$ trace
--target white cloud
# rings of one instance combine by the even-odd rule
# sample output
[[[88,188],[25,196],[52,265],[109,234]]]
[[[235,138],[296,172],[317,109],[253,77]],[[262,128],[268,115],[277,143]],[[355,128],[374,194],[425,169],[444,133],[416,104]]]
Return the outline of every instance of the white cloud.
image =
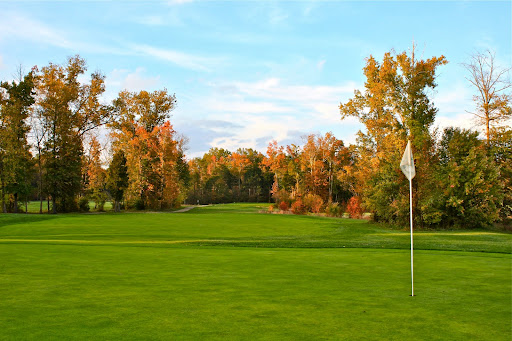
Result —
[[[476,123],[473,115],[467,112],[463,112],[458,114],[447,116],[438,116],[435,121],[434,126],[439,128],[441,131],[445,128],[450,127],[455,127],[473,130],[480,131],[482,130]]]
[[[474,108],[474,104],[472,100],[472,94],[470,89],[467,84],[460,82],[454,84],[448,88],[442,88],[438,89],[438,94],[433,97],[434,104],[439,110],[433,126],[443,129],[450,126],[463,128],[467,129],[480,130],[474,119],[474,116],[470,113]]]
[[[197,56],[169,49],[165,49],[143,44],[133,44],[129,46],[133,52],[140,55],[145,55],[164,60],[185,68],[197,71],[209,71],[221,63],[222,59]]]
[[[299,119],[289,116],[279,119],[274,119],[265,115],[259,115],[257,116],[248,116],[243,118],[242,122],[243,126],[234,130],[229,130],[234,135],[217,137],[210,142],[210,146],[224,148],[230,150],[235,150],[238,148],[255,148],[264,151],[264,147],[270,140],[274,139],[279,142],[295,136],[291,136],[290,132],[296,131],[300,129],[304,129],[303,124]],[[223,119],[234,120],[241,120],[235,115],[228,115]]]
[[[235,101],[223,98],[224,99],[215,99],[215,98],[208,101],[206,106],[209,110],[217,112],[231,113],[256,114],[272,113],[274,114],[289,113],[293,111],[292,108],[274,103],[266,101]]]
[[[160,76],[152,77],[148,77],[143,75],[146,69],[138,67],[135,72],[127,74],[122,83],[121,88],[131,91],[136,91],[147,90],[153,88],[160,83]]]
[[[0,31],[3,37],[10,37],[12,38],[17,37],[32,41],[35,41],[53,46],[65,48],[69,48],[74,45],[70,40],[66,39],[65,35],[61,32],[53,29],[46,25],[37,21],[12,12],[4,12],[0,17]]]
[[[106,102],[110,102],[117,97],[118,93],[123,90],[127,90],[133,92],[138,92],[142,90],[150,91],[156,88],[160,83],[160,76],[153,77],[151,76],[145,75],[145,68],[139,67],[134,71],[123,69],[115,69],[108,74],[105,79],[106,87],[106,92],[103,97]]]
[[[201,152],[194,150],[192,154],[196,156],[212,147],[218,147],[234,150],[240,147],[253,148],[265,152],[268,142],[273,139],[282,144],[302,144],[301,136],[312,133],[324,133],[331,130],[338,137],[347,142],[354,142],[354,135],[361,126],[356,119],[351,119],[341,122],[338,107],[340,102],[352,95],[355,83],[348,83],[336,86],[287,84],[278,78],[267,78],[252,82],[233,82],[209,83],[212,92],[206,99],[201,100],[202,108],[197,108],[198,114],[207,107],[208,113],[208,118],[228,122],[225,126],[217,125],[208,129],[210,138],[203,144]],[[200,134],[201,127],[196,128],[197,132],[191,127],[187,127],[187,133],[192,137]],[[187,111],[195,111],[188,108],[182,107]]]
[[[233,82],[232,84],[239,92],[251,97],[270,99],[278,101],[286,101],[296,103],[310,107],[317,102],[324,102],[339,103],[342,95],[352,94],[354,89],[357,88],[355,82],[349,82],[345,85],[333,86],[326,86],[322,85],[318,86],[310,85],[292,85],[282,84],[281,80],[277,78],[269,78],[264,80],[252,83],[248,82]]]

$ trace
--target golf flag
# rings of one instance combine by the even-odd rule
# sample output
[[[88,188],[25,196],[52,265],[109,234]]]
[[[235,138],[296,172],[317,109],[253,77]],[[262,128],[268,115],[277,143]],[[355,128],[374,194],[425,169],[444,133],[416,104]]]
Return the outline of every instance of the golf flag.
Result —
[[[416,174],[415,169],[413,156],[411,148],[411,144],[409,140],[402,158],[400,165],[402,171],[409,181],[410,187],[410,226],[411,248],[411,296],[414,296],[414,281],[413,252],[413,207],[412,184],[412,180]]]
[[[408,179],[408,180],[412,180],[415,176],[416,172],[415,173],[415,168],[411,145],[410,141],[408,141],[408,143],[402,158],[400,165],[401,170]]]

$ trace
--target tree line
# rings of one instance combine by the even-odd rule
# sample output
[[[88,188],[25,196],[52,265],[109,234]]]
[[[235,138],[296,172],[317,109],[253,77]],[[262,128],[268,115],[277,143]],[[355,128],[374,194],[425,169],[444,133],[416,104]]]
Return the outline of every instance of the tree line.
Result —
[[[107,198],[115,201],[114,207],[119,211],[121,200],[131,206],[161,209],[178,205],[185,191],[184,184],[180,179],[180,164],[184,164],[183,139],[178,137],[169,121],[169,116],[176,104],[176,98],[166,90],[134,93],[122,91],[112,103],[102,104],[101,97],[105,91],[105,76],[98,72],[91,73],[89,81],[80,81],[87,71],[85,60],[77,56],[68,59],[65,65],[50,64],[39,69],[35,67],[26,75],[20,75],[16,81],[0,83],[0,176],[2,212],[19,212],[23,202],[36,199],[40,201],[39,211],[43,213],[43,206],[46,201],[48,211],[53,213],[87,210],[89,199],[93,199],[101,208]],[[101,159],[101,146],[96,136],[98,128],[104,126],[109,128],[113,154],[109,167],[105,169]]]
[[[439,132],[433,125],[438,110],[430,98],[436,87],[436,74],[439,67],[448,62],[444,56],[424,60],[415,58],[413,47],[412,53],[386,53],[382,61],[369,57],[363,70],[366,81],[363,89],[355,91],[353,98],[339,106],[341,118],[356,117],[366,128],[358,133],[356,144],[347,146],[331,133],[305,136],[303,144],[282,146],[272,140],[264,154],[256,150],[241,148],[235,151],[213,148],[202,156],[188,160],[185,155],[186,138],[177,133],[170,122],[170,115],[177,102],[176,96],[166,90],[133,92],[123,91],[110,103],[102,103],[106,77],[98,72],[91,73],[89,81],[82,81],[87,70],[85,60],[78,56],[70,58],[65,65],[50,64],[40,69],[35,67],[25,75],[20,71],[16,81],[0,83],[0,180],[3,212],[24,212],[28,201],[39,201],[39,211],[58,212],[87,211],[91,199],[101,211],[106,201],[113,201],[113,210],[130,209],[160,210],[177,207],[183,203],[272,202],[271,210],[292,212],[298,214],[309,212],[339,216],[347,212],[352,216],[360,216],[363,211],[371,213],[375,220],[406,226],[408,217],[408,183],[398,167],[407,140],[412,142],[417,175],[413,182],[413,203],[417,227],[480,227],[510,220],[512,213],[511,128],[503,123],[511,118],[509,69],[498,68],[491,52],[476,53],[466,65],[468,80],[478,91],[475,97],[475,115],[486,132],[483,140],[473,131],[451,127]],[[99,127],[108,128],[108,146],[97,138]],[[109,161],[102,160],[107,146]]]

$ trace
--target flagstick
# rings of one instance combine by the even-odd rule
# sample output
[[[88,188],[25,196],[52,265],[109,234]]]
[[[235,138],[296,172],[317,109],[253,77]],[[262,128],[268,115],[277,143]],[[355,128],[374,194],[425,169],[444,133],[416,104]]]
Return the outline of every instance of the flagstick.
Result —
[[[414,279],[413,272],[413,214],[412,193],[412,178],[408,181],[410,181],[410,226],[411,246],[411,286],[412,292],[411,296],[414,296],[414,284],[413,277]]]

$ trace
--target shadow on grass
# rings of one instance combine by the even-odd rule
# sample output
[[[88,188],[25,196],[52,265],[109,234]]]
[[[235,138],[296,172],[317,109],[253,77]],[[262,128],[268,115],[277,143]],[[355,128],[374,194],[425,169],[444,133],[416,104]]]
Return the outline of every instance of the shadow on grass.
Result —
[[[201,207],[197,207],[190,211],[196,214],[214,214],[237,213],[258,213],[268,210],[269,204],[265,203],[238,203],[234,204],[230,203],[228,204],[215,204],[207,206]]]
[[[5,214],[0,214],[0,227],[11,225],[20,224],[24,224],[34,222],[49,220],[54,219],[59,217],[57,215],[43,214],[26,214],[22,213],[18,214],[10,213]]]

